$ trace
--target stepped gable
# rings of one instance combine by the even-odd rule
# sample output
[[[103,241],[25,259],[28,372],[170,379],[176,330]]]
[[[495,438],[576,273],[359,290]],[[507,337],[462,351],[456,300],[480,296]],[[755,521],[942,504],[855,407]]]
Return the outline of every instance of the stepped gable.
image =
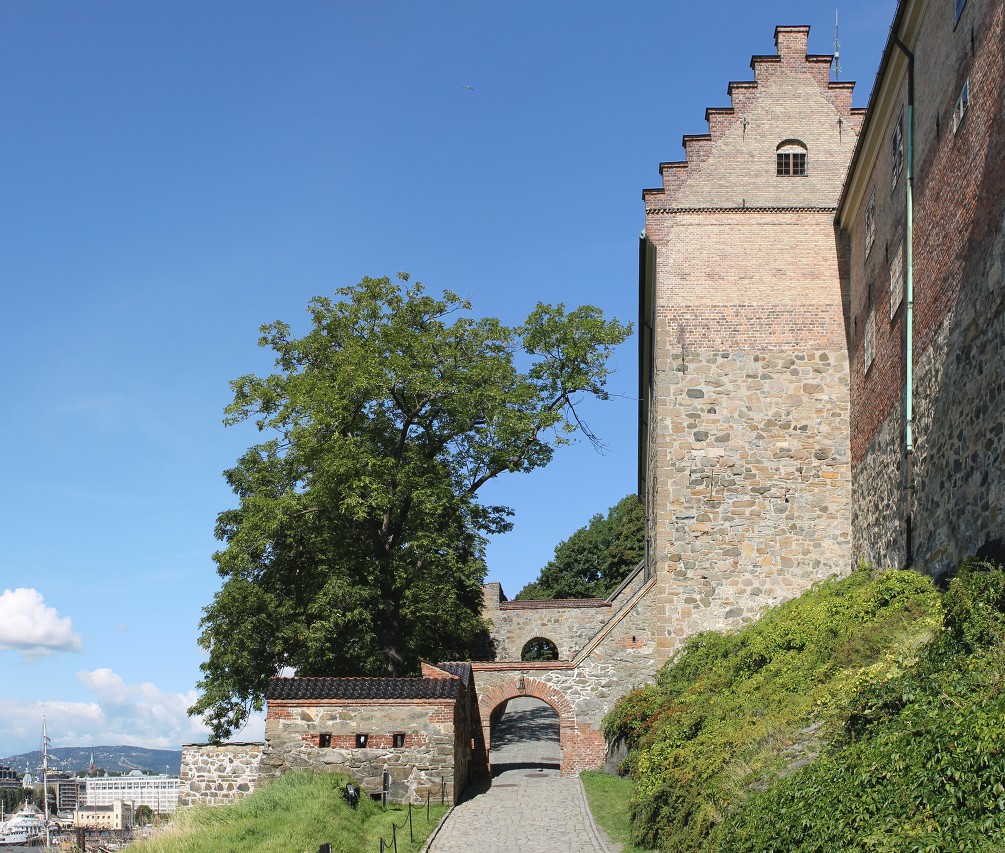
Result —
[[[277,677],[270,679],[265,699],[275,701],[308,700],[421,700],[454,699],[459,695],[459,681],[455,678],[290,678]]]
[[[777,54],[752,56],[750,64],[754,74],[754,80],[729,82],[727,90],[731,103],[729,107],[708,107],[705,112],[708,132],[700,134],[685,134],[682,139],[685,160],[659,163],[663,186],[642,190],[647,213],[668,213],[679,210],[743,209],[758,210],[816,210],[819,206],[809,201],[793,204],[792,198],[746,197],[744,191],[750,168],[744,168],[743,158],[769,158],[777,141],[761,139],[761,134],[775,116],[757,114],[758,98],[765,90],[792,85],[797,79],[802,87],[809,81],[819,90],[821,104],[837,114],[839,132],[858,133],[866,110],[852,107],[852,93],[856,83],[829,79],[833,55],[807,53],[809,26],[776,26],[774,36]],[[717,198],[709,198],[703,187],[696,192],[688,192],[688,184],[695,175],[706,171],[706,167],[716,169]],[[741,161],[735,170],[723,170],[723,156]],[[730,182],[735,186],[734,198],[722,197]],[[820,122],[821,115],[806,114],[806,123]],[[796,127],[791,136],[798,138],[815,135],[800,133]],[[843,178],[843,169],[837,179]]]

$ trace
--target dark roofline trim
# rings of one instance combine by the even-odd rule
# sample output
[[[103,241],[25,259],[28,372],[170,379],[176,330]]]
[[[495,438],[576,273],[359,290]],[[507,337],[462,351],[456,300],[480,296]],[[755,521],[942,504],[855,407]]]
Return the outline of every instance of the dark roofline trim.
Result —
[[[588,599],[533,599],[505,602],[500,605],[501,610],[563,609],[611,607],[610,603],[601,598],[590,598]]]
[[[182,747],[211,747],[215,748],[236,747],[265,746],[266,741],[246,742],[232,742],[228,741],[223,743],[199,742],[183,743]]]
[[[892,58],[892,54],[896,49],[895,40],[905,17],[909,0],[898,0],[898,4],[881,60],[874,82],[853,154],[847,170],[835,216],[837,221],[839,211],[844,207],[851,183],[851,179],[856,170],[862,149],[862,143],[869,131],[873,118],[881,84]]]
[[[837,207],[812,207],[808,206],[796,207],[748,207],[677,207],[651,208],[646,210],[646,214],[734,213],[739,214],[762,213],[812,213],[833,214],[837,212]]]

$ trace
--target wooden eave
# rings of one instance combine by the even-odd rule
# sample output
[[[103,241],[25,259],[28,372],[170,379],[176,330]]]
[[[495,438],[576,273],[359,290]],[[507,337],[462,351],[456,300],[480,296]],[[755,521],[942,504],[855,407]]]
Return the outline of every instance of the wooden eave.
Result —
[[[895,43],[897,37],[913,51],[927,10],[928,0],[899,0],[898,5],[867,107],[861,130],[838,205],[836,220],[838,226],[846,230],[860,211],[869,187],[873,166],[888,143],[884,131],[889,121],[903,106],[901,90],[908,71],[908,59]]]

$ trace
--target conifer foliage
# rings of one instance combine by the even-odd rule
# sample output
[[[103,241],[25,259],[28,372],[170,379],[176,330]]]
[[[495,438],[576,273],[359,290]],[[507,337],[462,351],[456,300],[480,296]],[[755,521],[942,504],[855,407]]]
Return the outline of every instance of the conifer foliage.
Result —
[[[644,556],[645,523],[642,505],[635,495],[628,495],[609,510],[606,516],[598,513],[592,517],[589,523],[575,532],[556,547],[554,557],[540,572],[538,579],[524,587],[516,596],[517,600],[559,598],[603,598],[612,593]]]

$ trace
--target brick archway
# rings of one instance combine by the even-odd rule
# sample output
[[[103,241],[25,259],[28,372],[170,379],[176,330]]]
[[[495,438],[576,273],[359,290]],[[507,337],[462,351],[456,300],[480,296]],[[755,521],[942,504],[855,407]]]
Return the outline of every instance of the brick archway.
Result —
[[[562,776],[575,774],[584,769],[594,769],[602,764],[606,755],[606,742],[602,734],[588,724],[578,722],[572,704],[561,691],[541,680],[520,675],[507,680],[483,693],[478,700],[486,753],[486,764],[491,772],[487,754],[491,743],[491,723],[494,711],[503,703],[514,698],[524,696],[538,699],[546,703],[559,715],[560,744],[563,751],[563,758],[560,770]]]

